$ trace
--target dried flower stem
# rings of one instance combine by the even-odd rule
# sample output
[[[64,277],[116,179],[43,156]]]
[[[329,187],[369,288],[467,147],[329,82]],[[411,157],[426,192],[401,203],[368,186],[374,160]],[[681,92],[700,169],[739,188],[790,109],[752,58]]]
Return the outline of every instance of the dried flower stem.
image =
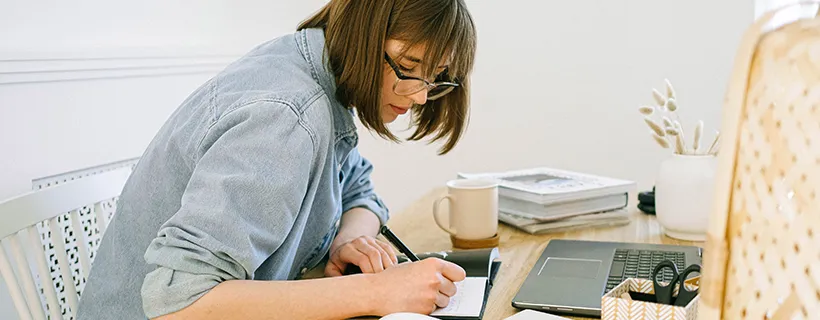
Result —
[[[675,91],[671,83],[668,79],[665,79],[666,88],[667,98],[670,99],[675,99],[676,97]]]
[[[648,116],[653,114],[654,112],[654,107],[650,106],[642,106],[640,107],[639,108],[639,112],[644,115]]]
[[[670,147],[669,142],[665,139],[659,136],[653,132],[651,132],[651,134],[654,139],[661,147],[665,149]]]
[[[709,148],[704,152],[703,136],[704,122],[700,119],[694,129],[691,148],[687,147],[686,142],[686,136],[677,111],[679,107],[677,103],[677,95],[674,88],[668,79],[664,79],[665,85],[665,94],[654,88],[652,90],[653,99],[657,105],[653,106],[643,106],[639,107],[639,111],[644,117],[644,121],[651,128],[653,138],[661,147],[666,148],[674,147],[674,152],[678,154],[704,155],[717,154],[719,147],[720,133],[716,131],[716,135]]]
[[[645,117],[644,119],[646,123],[658,136],[663,137],[665,136],[665,132],[661,127],[661,126],[657,124],[654,120],[649,117]]]
[[[667,98],[656,89],[653,88],[653,97],[657,103],[659,107],[663,107],[664,106],[666,101],[667,101]]]
[[[685,154],[686,150],[684,144],[684,140],[683,140],[681,135],[676,135],[675,138],[676,143],[675,145],[676,149],[676,153],[681,154]]]
[[[679,133],[677,137],[679,137],[681,141],[680,140],[682,150],[681,154],[685,154],[687,150],[686,146],[685,145],[685,134],[683,129],[679,121],[675,119],[674,123],[676,128],[678,132]]]
[[[692,148],[694,154],[698,154],[701,144],[700,146],[701,139],[704,123],[701,119],[697,124],[695,128],[693,142]]]
[[[662,120],[663,124],[665,129],[674,128],[674,126],[672,122],[668,117],[664,116],[663,115]]]
[[[676,111],[678,107],[677,104],[676,100],[673,98],[671,98],[667,100],[666,105],[666,109],[671,112],[672,112]]]
[[[718,146],[720,139],[720,132],[716,130],[716,134],[714,139],[710,147],[707,151],[707,154],[716,154],[718,150]]]

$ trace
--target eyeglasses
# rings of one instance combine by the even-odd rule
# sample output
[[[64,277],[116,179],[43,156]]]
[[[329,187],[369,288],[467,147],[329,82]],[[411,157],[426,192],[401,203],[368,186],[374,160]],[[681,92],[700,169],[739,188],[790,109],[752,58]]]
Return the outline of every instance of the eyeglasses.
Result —
[[[452,91],[459,86],[457,83],[443,81],[431,83],[424,79],[405,75],[400,70],[396,63],[385,53],[385,59],[397,76],[397,79],[393,86],[393,91],[398,95],[406,96],[414,94],[426,89],[427,91],[427,100],[435,100],[443,96]],[[442,75],[446,75],[446,71],[442,74],[437,78],[442,78]]]

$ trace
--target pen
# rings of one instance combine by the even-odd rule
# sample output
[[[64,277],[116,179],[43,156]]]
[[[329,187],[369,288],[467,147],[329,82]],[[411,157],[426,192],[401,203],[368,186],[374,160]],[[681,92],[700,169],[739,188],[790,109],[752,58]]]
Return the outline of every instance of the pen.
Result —
[[[387,240],[391,242],[399,251],[408,257],[412,261],[419,261],[419,259],[400,239],[385,225],[380,228],[380,233],[387,238]]]

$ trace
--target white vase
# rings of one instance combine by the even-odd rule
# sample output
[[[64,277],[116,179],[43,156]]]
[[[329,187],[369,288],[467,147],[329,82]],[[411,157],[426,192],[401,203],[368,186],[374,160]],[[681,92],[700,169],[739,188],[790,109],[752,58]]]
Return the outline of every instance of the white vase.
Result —
[[[705,241],[708,223],[712,208],[714,185],[714,180],[717,162],[716,157],[711,155],[686,155],[675,154],[661,163],[655,185],[655,205],[657,220],[663,228],[666,235],[673,238],[692,241]]]

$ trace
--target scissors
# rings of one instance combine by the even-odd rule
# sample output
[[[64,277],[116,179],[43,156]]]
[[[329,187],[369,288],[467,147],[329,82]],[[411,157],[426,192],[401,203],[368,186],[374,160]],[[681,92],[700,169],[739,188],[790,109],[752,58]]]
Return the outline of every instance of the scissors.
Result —
[[[690,273],[701,273],[701,266],[698,264],[693,264],[688,266],[681,272],[673,261],[667,259],[659,263],[654,269],[651,275],[655,294],[658,303],[680,306],[686,306],[698,293],[699,289],[689,290],[684,284]],[[657,280],[659,275],[663,280],[663,270],[667,268],[672,269],[672,280],[665,286]],[[677,298],[673,298],[674,286],[679,283],[680,284]]]

